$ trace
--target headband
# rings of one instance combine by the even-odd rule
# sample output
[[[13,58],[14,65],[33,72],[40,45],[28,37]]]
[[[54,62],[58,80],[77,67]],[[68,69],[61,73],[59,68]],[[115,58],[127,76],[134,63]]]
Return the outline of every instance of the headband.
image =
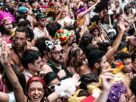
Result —
[[[27,82],[27,86],[31,84],[32,82],[37,81],[43,84],[44,86],[45,82],[42,78],[33,76],[33,77],[30,78]]]

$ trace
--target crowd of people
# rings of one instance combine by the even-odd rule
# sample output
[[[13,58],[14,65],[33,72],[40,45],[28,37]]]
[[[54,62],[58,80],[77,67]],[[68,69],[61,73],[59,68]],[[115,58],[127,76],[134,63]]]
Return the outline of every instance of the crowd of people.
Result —
[[[136,102],[136,0],[0,0],[0,102]]]

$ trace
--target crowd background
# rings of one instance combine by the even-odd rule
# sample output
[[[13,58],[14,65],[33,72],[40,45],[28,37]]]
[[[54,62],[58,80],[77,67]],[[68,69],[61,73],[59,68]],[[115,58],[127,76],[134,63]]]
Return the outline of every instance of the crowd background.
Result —
[[[0,0],[0,102],[136,102],[136,0]]]

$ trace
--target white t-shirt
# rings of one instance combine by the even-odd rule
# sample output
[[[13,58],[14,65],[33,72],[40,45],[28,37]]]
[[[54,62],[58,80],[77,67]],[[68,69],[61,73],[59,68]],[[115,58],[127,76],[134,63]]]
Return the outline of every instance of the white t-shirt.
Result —
[[[44,31],[44,32],[39,29],[40,28],[35,28],[33,32],[34,32],[34,39],[36,39],[42,37],[48,37],[49,35],[47,30],[45,26]]]
[[[9,102],[16,102],[14,92],[9,92],[11,93],[8,93],[9,98]]]

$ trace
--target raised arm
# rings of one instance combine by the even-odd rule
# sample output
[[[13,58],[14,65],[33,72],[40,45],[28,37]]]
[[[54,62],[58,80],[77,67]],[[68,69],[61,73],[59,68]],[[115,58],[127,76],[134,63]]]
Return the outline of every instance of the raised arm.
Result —
[[[77,19],[81,18],[92,10],[100,1],[101,0],[97,0],[97,2],[93,5],[83,12],[77,15]]]
[[[107,60],[110,60],[113,55],[114,55],[118,48],[122,39],[125,29],[124,22],[119,22],[119,24],[117,26],[118,34],[114,42],[113,43],[112,47],[107,51],[106,56]]]
[[[95,101],[96,102],[107,102],[107,101],[110,91],[112,85],[114,80],[114,75],[110,73],[106,72],[108,73],[105,73],[101,75],[100,76],[101,81],[100,84],[101,88],[102,86],[102,91],[100,95]]]
[[[2,48],[1,57],[0,59],[2,64],[4,68],[4,70],[9,80],[12,85],[12,86],[14,93],[16,101],[17,102],[26,102],[26,97],[25,96],[22,88],[17,77],[10,64],[9,63],[8,53],[6,49],[6,44],[2,44]]]

